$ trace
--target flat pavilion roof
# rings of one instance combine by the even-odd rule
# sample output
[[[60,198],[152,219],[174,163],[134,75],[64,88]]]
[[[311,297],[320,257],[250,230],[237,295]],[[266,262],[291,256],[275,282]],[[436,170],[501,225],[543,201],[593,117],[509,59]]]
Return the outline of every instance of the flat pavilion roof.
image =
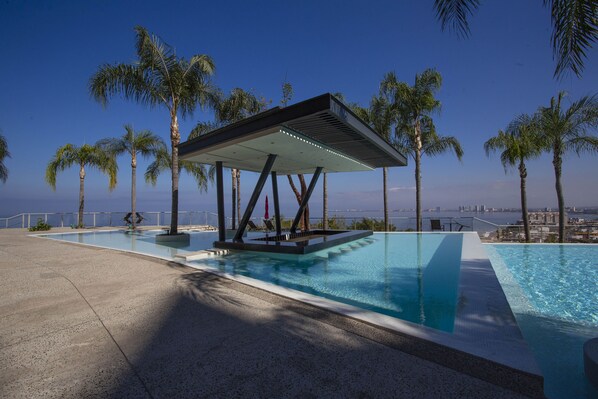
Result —
[[[179,159],[206,164],[213,164],[217,161],[222,161],[224,167],[261,172],[269,154],[277,154],[272,170],[280,174],[313,174],[316,167],[322,167],[324,172],[340,172],[370,170],[381,167],[406,166],[407,159],[350,110],[347,106],[330,94],[326,94],[283,108],[277,107],[230,125],[220,128],[200,137],[179,144]]]

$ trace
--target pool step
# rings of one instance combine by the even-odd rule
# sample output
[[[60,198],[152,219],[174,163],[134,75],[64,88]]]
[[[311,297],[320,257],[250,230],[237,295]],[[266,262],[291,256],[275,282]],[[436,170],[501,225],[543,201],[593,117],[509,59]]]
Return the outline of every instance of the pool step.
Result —
[[[190,253],[186,253],[180,254],[175,255],[175,258],[181,258],[186,261],[190,261],[208,258],[209,257],[225,255],[231,251],[224,249],[208,249]]]

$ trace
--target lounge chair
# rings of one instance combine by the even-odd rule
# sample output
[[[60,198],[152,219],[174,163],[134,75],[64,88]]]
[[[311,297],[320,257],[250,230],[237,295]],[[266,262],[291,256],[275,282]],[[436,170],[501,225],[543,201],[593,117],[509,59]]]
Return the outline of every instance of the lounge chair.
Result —
[[[250,230],[254,230],[255,231],[260,230],[255,224],[253,221],[249,220],[247,224],[248,224]]]
[[[444,231],[444,227],[441,223],[440,219],[430,219],[431,227],[431,231]]]
[[[460,232],[465,228],[470,229],[473,227],[465,225],[464,225],[458,222],[455,222],[456,225],[459,226],[458,231]]]

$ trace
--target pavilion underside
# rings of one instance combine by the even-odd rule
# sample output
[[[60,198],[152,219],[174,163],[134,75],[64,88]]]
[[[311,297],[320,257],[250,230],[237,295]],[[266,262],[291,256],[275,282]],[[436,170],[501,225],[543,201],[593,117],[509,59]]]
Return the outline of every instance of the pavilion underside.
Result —
[[[300,220],[322,172],[330,173],[356,171],[368,171],[380,167],[406,166],[406,158],[361,120],[346,106],[332,95],[327,94],[284,108],[275,108],[180,144],[179,153],[181,160],[216,165],[219,239],[213,245],[220,248],[298,254],[310,253],[371,235],[372,231],[341,231],[335,230],[297,231]],[[225,225],[223,167],[260,172],[260,176],[238,227],[228,240]],[[288,232],[282,233],[277,182],[277,174],[287,175],[298,174],[313,174],[310,183]],[[248,223],[268,177],[271,177],[274,207],[275,234],[249,237],[245,236]]]

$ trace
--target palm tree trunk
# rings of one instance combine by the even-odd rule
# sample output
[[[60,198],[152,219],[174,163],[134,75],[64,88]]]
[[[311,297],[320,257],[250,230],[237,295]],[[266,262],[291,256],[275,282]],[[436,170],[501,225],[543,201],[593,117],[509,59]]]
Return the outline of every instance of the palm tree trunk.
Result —
[[[530,243],[530,238],[529,223],[527,206],[526,191],[526,181],[527,173],[525,165],[523,161],[521,161],[519,166],[520,178],[521,203],[523,225],[524,225],[525,242]]]
[[[383,167],[383,195],[384,217],[384,231],[388,232],[389,230],[389,217],[388,206],[387,185],[387,175],[388,171],[387,167]]]
[[[293,182],[291,175],[287,175],[288,180],[297,201],[298,205],[300,205],[303,197],[303,189],[304,183],[302,186],[302,190],[301,194]],[[305,213],[307,210],[307,206],[306,209],[302,215],[301,217],[302,229],[304,232],[305,230]],[[299,179],[301,183],[302,176],[303,175],[299,174]]]
[[[236,169],[231,169],[232,194],[232,229],[234,230],[236,226],[236,209],[237,195],[236,186],[237,188],[236,179]]]
[[[131,200],[131,221],[132,229],[135,230],[136,228],[136,159],[135,155],[133,155],[131,165],[132,169]]]
[[[305,209],[303,213],[302,231],[308,231],[309,229],[309,205],[306,205]],[[301,199],[303,200],[307,192],[307,187],[304,176],[303,174],[299,174],[298,177],[300,182],[301,190]]]
[[[416,143],[415,160],[415,169],[416,191],[416,230],[420,233],[422,230],[422,221],[421,198],[421,173],[420,169],[421,163],[421,152],[422,148],[421,135],[419,121],[417,121],[415,127],[415,139]]]
[[[554,147],[553,163],[555,174],[555,186],[557,194],[558,207],[559,211],[559,242],[564,244],[565,240],[565,207],[561,181],[562,165],[561,150],[559,146]]]
[[[79,205],[78,222],[77,227],[83,227],[84,204],[84,185],[85,171],[84,166],[82,163],[80,166],[80,171],[79,175],[80,179],[79,201]]]
[[[421,156],[419,152],[420,151],[416,151],[415,158],[415,169],[416,191],[416,230],[420,233],[422,230],[422,220],[421,197],[421,174],[420,170]]]
[[[327,173],[324,173],[323,176],[323,223],[322,225],[324,230],[328,230],[328,204],[327,183]]]
[[[171,216],[170,235],[174,235],[178,234],[178,195],[179,169],[178,146],[180,138],[176,107],[171,110],[171,124],[170,128],[171,138],[172,162],[172,197]]]
[[[237,204],[236,202],[237,210],[237,217],[240,221],[241,208],[241,204],[240,185],[240,177],[241,171],[238,169],[236,169],[236,190]]]

